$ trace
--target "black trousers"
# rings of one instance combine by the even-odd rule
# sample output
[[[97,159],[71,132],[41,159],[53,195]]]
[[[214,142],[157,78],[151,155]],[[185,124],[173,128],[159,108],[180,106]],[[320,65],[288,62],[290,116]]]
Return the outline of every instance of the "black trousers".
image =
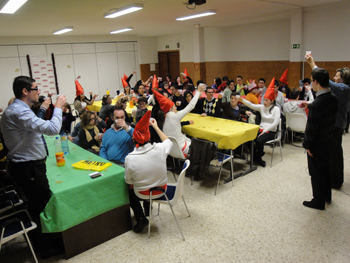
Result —
[[[259,136],[261,133],[259,131],[258,136],[255,140],[255,146],[254,159],[257,160],[261,160],[262,156],[264,156],[265,152],[264,151],[264,145],[266,142],[274,139],[276,134],[277,133],[269,131],[271,132],[265,133],[259,137]]]
[[[144,209],[145,210],[149,211],[150,204],[149,201],[140,198],[135,194],[134,189],[130,189],[129,192],[130,206],[132,209],[134,213],[136,221],[140,221],[145,218],[145,215],[141,206],[140,201],[143,201],[143,205]]]
[[[37,164],[37,162],[27,162],[19,163],[9,162],[9,172],[14,181],[21,187],[28,201],[28,209],[34,221],[37,225],[36,229],[32,231],[34,241],[39,247],[39,249],[44,249],[48,245],[46,238],[42,234],[40,220],[40,213],[45,207],[49,200],[51,196],[51,192],[49,186],[48,180],[46,174],[46,163]]]
[[[312,190],[313,194],[313,202],[318,206],[324,207],[326,201],[331,201],[331,184],[329,158],[327,148],[331,147],[326,147],[324,148],[316,149],[312,149],[311,152],[313,154],[313,158],[307,154],[308,165],[309,173],[311,177]]]
[[[340,128],[336,127],[334,127],[331,134],[332,138],[332,144],[330,152],[330,168],[331,184],[332,188],[334,188],[339,189],[342,185],[344,181],[344,163],[343,156],[342,141],[342,137],[344,130]]]

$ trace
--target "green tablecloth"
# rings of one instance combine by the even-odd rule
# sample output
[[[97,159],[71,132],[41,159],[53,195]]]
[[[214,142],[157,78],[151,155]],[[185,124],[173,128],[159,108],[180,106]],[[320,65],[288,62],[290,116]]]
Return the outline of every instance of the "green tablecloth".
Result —
[[[69,143],[70,153],[65,155],[66,165],[62,167],[57,167],[55,157],[54,138],[45,136],[50,155],[47,160],[46,164],[47,170],[47,175],[52,193],[52,195],[46,207],[40,215],[41,218],[42,232],[46,233],[61,232],[79,224],[105,212],[129,203],[128,191],[127,186],[124,180],[124,168],[117,165],[113,164],[105,170],[101,172],[103,176],[93,179],[88,175],[94,171],[79,170],[72,167],[71,165],[81,160],[101,161],[105,160],[85,150],[70,142]]]

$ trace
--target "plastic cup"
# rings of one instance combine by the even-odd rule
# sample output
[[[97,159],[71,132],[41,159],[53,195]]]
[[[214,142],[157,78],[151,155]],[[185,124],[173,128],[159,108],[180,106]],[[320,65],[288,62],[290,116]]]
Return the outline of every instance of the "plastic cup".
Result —
[[[130,108],[133,108],[134,106],[134,101],[132,100],[130,100],[129,104]]]

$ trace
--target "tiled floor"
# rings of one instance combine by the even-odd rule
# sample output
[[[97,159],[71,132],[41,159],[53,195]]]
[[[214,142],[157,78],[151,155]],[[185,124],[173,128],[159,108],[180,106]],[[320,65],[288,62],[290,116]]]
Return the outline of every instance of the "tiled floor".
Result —
[[[302,201],[311,199],[311,187],[304,150],[287,144],[283,150],[283,161],[280,160],[279,151],[275,152],[273,167],[268,167],[272,148],[267,148],[265,159],[268,164],[266,168],[258,167],[258,170],[234,181],[234,186],[221,182],[217,196],[214,196],[218,168],[212,167],[209,171],[214,175],[202,182],[196,181],[192,187],[189,178],[185,178],[185,197],[192,217],[187,216],[184,205],[181,201],[174,209],[187,241],[182,240],[168,207],[162,205],[160,216],[155,216],[151,228],[151,238],[147,239],[147,228],[140,235],[130,231],[68,260],[61,255],[41,262],[82,262],[87,263],[104,262],[350,262],[350,183],[350,135],[346,133],[343,137],[343,144],[345,164],[345,182],[341,191],[333,190],[333,202],[322,211],[307,208],[302,205]],[[10,246],[6,245],[0,255],[0,262],[33,262],[29,249],[20,239]],[[238,160],[235,169],[240,169],[245,161]],[[228,176],[228,170],[224,169],[223,179]],[[173,176],[169,174],[169,181],[174,181]],[[229,163],[224,166],[229,170]]]

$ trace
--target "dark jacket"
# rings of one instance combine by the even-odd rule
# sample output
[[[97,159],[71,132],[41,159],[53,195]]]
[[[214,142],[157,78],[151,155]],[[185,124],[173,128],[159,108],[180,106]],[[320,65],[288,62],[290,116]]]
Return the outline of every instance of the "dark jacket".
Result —
[[[243,110],[238,104],[239,110],[237,115],[235,115],[231,106],[230,102],[222,102],[222,98],[221,100],[219,97],[218,102],[219,107],[223,109],[222,118],[227,119],[239,121],[241,120],[241,114],[245,114],[245,110]]]
[[[205,105],[208,103],[213,103],[213,106],[211,111],[206,113],[207,115],[207,116],[220,117],[221,115],[221,110],[219,106],[218,105],[218,99],[213,98],[212,101],[208,102],[205,97],[201,99],[199,99],[196,105],[196,110],[198,114],[200,114],[205,113]]]

